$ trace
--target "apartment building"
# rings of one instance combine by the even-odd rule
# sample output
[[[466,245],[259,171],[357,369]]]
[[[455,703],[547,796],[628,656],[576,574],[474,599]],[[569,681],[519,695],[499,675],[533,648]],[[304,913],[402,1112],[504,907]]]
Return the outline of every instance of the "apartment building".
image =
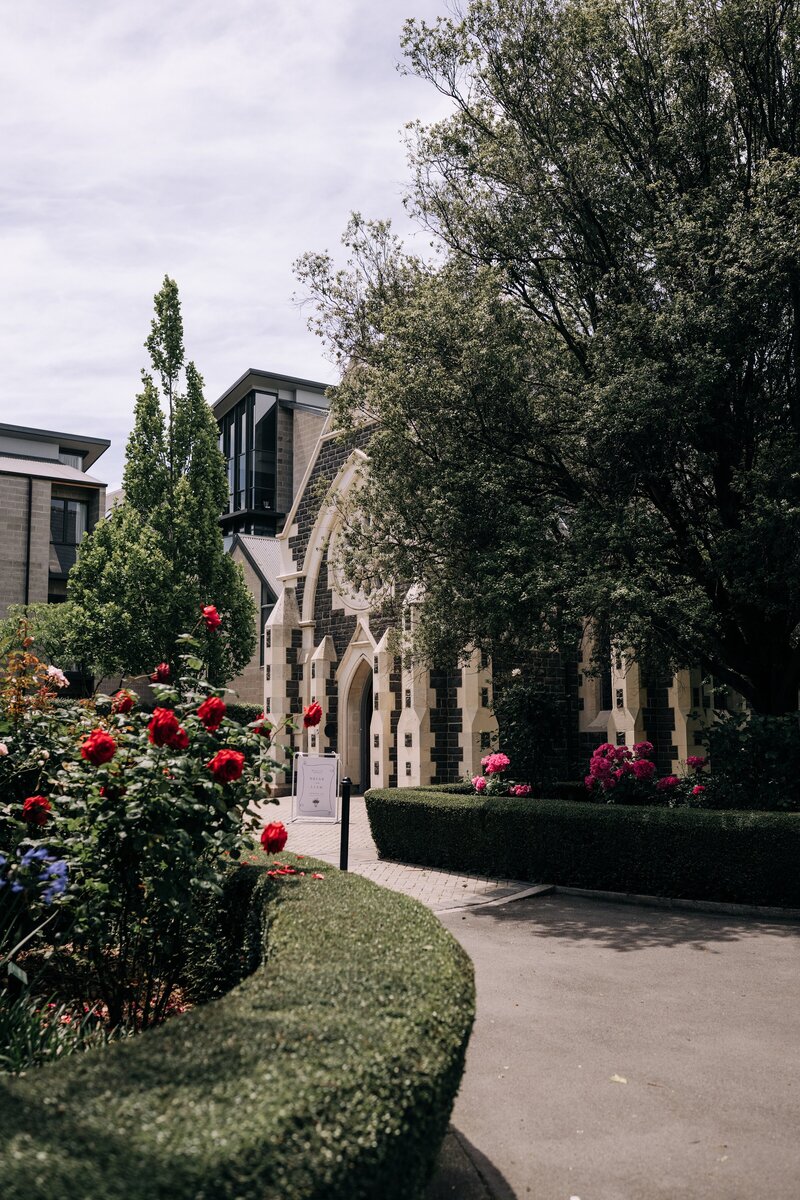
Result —
[[[10,605],[43,602],[60,602],[66,598],[66,580],[84,533],[92,529],[105,509],[105,483],[88,472],[111,443],[106,439],[0,423],[0,618],[6,615]]]

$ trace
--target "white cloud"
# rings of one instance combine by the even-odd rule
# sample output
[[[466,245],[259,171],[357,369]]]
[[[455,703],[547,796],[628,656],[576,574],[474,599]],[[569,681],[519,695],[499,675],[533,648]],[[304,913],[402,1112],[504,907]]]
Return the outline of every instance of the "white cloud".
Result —
[[[5,154],[0,186],[0,302],[7,317],[0,332],[0,419],[109,437],[115,443],[94,470],[118,483],[155,292],[168,272],[181,286],[187,350],[205,376],[207,397],[213,400],[250,365],[328,381],[333,372],[290,297],[295,287],[290,264],[307,249],[335,249],[351,209],[394,219],[401,232],[410,230],[400,204],[407,176],[399,130],[408,119],[434,120],[446,110],[433,90],[396,72],[402,23],[410,15],[431,20],[445,9],[445,0],[292,0],[196,0],[117,2],[31,0],[6,12],[0,52],[0,133]]]

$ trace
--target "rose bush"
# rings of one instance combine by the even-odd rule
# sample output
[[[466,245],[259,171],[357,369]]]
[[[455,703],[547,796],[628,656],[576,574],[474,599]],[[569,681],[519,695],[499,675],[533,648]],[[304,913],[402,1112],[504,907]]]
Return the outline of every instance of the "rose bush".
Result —
[[[690,805],[696,807],[704,807],[706,787],[697,780],[707,763],[707,758],[699,756],[688,756],[685,762],[687,770],[683,777],[671,773],[659,778],[652,757],[654,750],[652,743],[644,740],[631,748],[603,743],[593,752],[585,782],[587,790],[606,803],[637,805],[664,805],[671,807]]]
[[[511,763],[509,756],[500,751],[495,751],[483,757],[481,764],[483,771],[483,775],[477,775],[469,780],[476,794],[489,796],[510,795],[521,797],[531,795],[533,790],[530,784],[516,783],[507,778]]]
[[[16,929],[30,929],[43,914],[44,891],[58,913],[47,931],[55,946],[69,941],[71,958],[82,964],[93,988],[88,999],[106,1004],[110,1023],[143,1027],[163,1017],[180,977],[186,935],[204,899],[219,892],[230,863],[251,849],[260,821],[254,806],[267,800],[273,762],[270,748],[285,726],[265,728],[262,720],[245,727],[227,719],[220,690],[210,687],[203,672],[203,642],[187,635],[182,639],[183,661],[166,682],[152,684],[159,705],[151,715],[140,710],[131,691],[87,702],[53,705],[52,678],[24,644],[23,629],[19,642],[0,671],[0,736],[9,753],[0,757],[0,850],[4,863],[23,863],[31,852],[65,864],[63,889],[27,889]]]

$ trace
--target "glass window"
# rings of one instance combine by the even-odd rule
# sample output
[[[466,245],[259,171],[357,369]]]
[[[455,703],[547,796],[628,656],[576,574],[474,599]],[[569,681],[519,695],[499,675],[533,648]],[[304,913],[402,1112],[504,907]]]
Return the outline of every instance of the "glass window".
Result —
[[[51,500],[51,541],[56,544],[63,544],[63,501]]]
[[[87,502],[54,498],[51,501],[51,540],[54,544],[61,545],[77,546],[81,540],[88,527],[88,506]]]

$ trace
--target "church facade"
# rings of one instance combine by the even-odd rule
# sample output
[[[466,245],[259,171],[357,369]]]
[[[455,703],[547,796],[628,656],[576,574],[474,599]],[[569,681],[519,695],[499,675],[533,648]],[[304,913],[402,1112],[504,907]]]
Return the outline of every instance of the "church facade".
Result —
[[[367,461],[368,427],[343,440],[322,407],[323,386],[303,382],[300,414],[300,438],[295,433],[291,455],[277,448],[275,494],[284,498],[273,536],[241,522],[229,548],[242,565],[262,613],[260,648],[249,667],[232,686],[243,700],[260,703],[275,724],[289,717],[299,726],[283,752],[284,778],[277,781],[279,791],[290,787],[292,753],[298,749],[312,754],[339,753],[342,775],[350,777],[356,789],[446,783],[479,773],[481,757],[498,745],[491,662],[476,651],[465,662],[430,668],[409,653],[421,598],[413,587],[397,601],[393,618],[374,610],[364,596],[353,592],[336,567],[335,545],[341,521],[339,501],[347,497]],[[599,676],[591,673],[586,662],[549,655],[532,659],[527,668],[538,691],[550,697],[564,715],[557,745],[548,748],[555,771],[560,779],[582,778],[593,747],[604,741],[631,746],[646,739],[653,743],[659,772],[669,773],[696,750],[716,706],[737,707],[741,702],[732,694],[721,701],[697,671],[683,671],[673,677],[644,677],[638,665],[616,656]],[[233,398],[240,408],[252,382],[263,388],[266,372],[250,372],[214,406],[218,419],[229,414]],[[287,412],[297,421],[297,403],[274,382],[270,385],[280,399],[276,437],[289,438]],[[314,701],[323,709],[319,726],[303,730],[301,711]],[[281,477],[280,457],[291,466],[291,480]]]
[[[336,431],[326,426],[316,446],[278,542],[281,548],[280,593],[265,626],[265,708],[273,721],[300,714],[312,701],[321,704],[323,717],[316,729],[297,732],[294,748],[318,755],[333,750],[340,755],[342,772],[360,789],[453,781],[466,773],[475,773],[497,730],[491,710],[491,671],[477,652],[466,664],[433,670],[398,651],[398,634],[411,641],[419,600],[413,589],[401,600],[401,630],[394,630],[389,619],[374,612],[365,598],[352,592],[335,568],[334,546],[340,519],[338,505],[318,498],[323,490],[330,496],[346,497],[366,459],[367,430],[343,442]]]

